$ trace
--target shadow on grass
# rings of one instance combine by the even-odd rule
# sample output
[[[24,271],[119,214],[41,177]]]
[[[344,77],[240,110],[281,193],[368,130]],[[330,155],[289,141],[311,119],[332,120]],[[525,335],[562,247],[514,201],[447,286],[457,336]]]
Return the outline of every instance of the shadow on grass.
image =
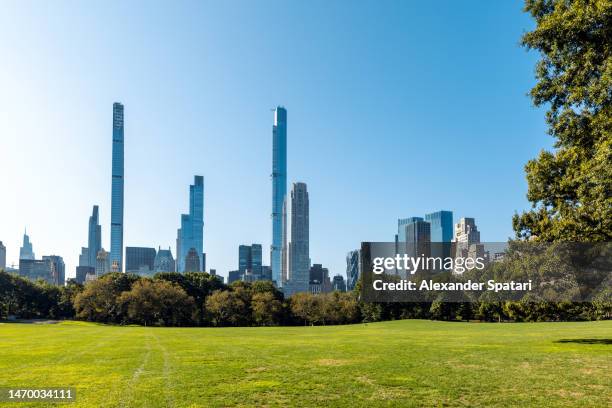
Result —
[[[557,343],[566,343],[587,344],[599,344],[612,345],[612,339],[604,338],[586,338],[582,339],[561,339],[554,342]]]

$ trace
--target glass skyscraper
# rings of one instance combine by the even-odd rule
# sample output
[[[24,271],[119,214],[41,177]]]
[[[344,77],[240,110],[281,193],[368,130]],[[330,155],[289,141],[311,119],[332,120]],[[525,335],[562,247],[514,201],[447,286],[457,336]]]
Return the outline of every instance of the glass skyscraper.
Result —
[[[442,210],[428,214],[425,214],[425,220],[431,224],[431,242],[451,242],[453,238],[453,215],[452,211],[446,211]]]
[[[86,266],[94,267],[95,269],[96,263],[97,252],[101,249],[101,227],[99,223],[99,209],[97,205],[94,204],[92,214],[89,219],[88,236],[88,251],[87,249],[88,262]]]
[[[24,232],[23,239],[23,243],[21,248],[20,249],[20,255],[19,259],[22,260],[22,259],[29,260],[33,260],[35,259],[35,255],[33,251],[33,247],[28,235],[27,236],[27,232]]]
[[[452,252],[451,243],[454,234],[453,217],[452,211],[446,211],[442,210],[428,214],[425,214],[425,220],[430,223],[431,251],[431,256],[445,258],[450,257]]]
[[[154,248],[142,247],[131,247],[127,246],[125,253],[126,260],[125,271],[131,273],[150,273],[154,271],[154,264],[156,256],[156,251]]]
[[[361,256],[361,250],[357,249],[349,252],[346,257],[347,268],[346,269],[347,280],[346,282],[347,290],[353,290],[357,284],[362,275]]]
[[[189,210],[189,214],[181,214],[181,226],[178,230],[177,237],[177,260],[178,272],[185,272],[187,254],[188,256],[190,249],[194,249],[198,257],[198,271],[204,271],[203,236],[204,221],[203,217],[204,201],[204,183],[203,176],[194,176],[194,184],[190,186],[190,194],[189,199],[190,203]],[[191,260],[193,261],[194,257],[192,252]],[[190,269],[195,269],[192,264]]]
[[[262,275],[262,246],[259,244],[254,244],[250,245],[239,245],[239,255],[238,270],[242,275],[248,270],[255,275]]]
[[[281,252],[285,243],[282,242],[283,214],[283,205],[287,192],[287,112],[285,108],[278,106],[274,112],[273,139],[272,187],[272,243],[270,253],[270,263],[272,271],[272,278],[279,286],[282,284],[281,273]]]
[[[124,106],[120,103],[113,103],[113,123],[112,146],[112,185],[111,208],[111,232],[110,259],[112,271],[123,271],[123,223],[124,201]]]
[[[406,225],[411,224],[419,221],[423,221],[423,218],[419,217],[410,217],[408,218],[398,219],[398,231],[397,236],[396,238],[397,242],[406,242]]]

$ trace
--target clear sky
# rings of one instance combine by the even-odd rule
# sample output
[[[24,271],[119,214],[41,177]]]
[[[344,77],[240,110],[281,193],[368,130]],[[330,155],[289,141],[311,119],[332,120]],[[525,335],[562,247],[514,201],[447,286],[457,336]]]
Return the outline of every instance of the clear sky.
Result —
[[[306,181],[310,195],[311,261],[329,267],[331,274],[344,273],[346,253],[364,241],[393,241],[398,217],[419,216],[428,211],[450,209],[456,217],[475,216],[483,241],[501,241],[512,235],[511,215],[528,207],[523,164],[552,142],[545,132],[543,111],[533,108],[527,93],[533,84],[533,69],[537,56],[519,46],[520,36],[534,25],[519,2],[491,1],[234,1],[200,2],[18,1],[0,3],[0,239],[8,247],[7,263],[17,262],[24,226],[28,230],[37,257],[56,253],[64,257],[68,276],[73,276],[81,246],[87,246],[87,221],[94,203],[100,206],[104,248],[109,249],[112,102],[119,101],[125,104],[125,246],[174,247],[181,213],[188,211],[188,187],[196,173],[205,176],[205,249],[208,265],[223,275],[236,268],[239,243],[262,243],[266,265],[271,237],[271,155],[273,107],[281,104],[288,109],[288,181]]]

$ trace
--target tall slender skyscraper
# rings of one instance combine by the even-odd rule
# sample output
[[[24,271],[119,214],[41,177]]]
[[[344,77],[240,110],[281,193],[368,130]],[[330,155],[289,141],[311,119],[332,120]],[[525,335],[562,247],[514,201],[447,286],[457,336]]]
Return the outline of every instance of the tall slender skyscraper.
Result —
[[[281,274],[281,251],[285,244],[282,239],[283,217],[283,205],[287,192],[287,112],[285,108],[278,106],[274,112],[273,139],[272,187],[272,242],[270,254],[270,263],[272,271],[272,277],[279,287],[282,283]]]
[[[113,103],[113,123],[112,146],[112,186],[111,209],[111,240],[110,251],[111,271],[123,271],[123,223],[124,201],[124,106],[120,103]]]
[[[99,209],[97,205],[94,204],[92,214],[89,219],[88,238],[88,262],[87,266],[94,267],[95,269],[96,263],[96,259],[98,251],[102,248],[101,243],[101,226],[99,223]]]
[[[203,176],[194,176],[194,184],[190,186],[189,205],[189,214],[181,214],[181,227],[177,232],[177,258],[178,272],[186,272],[186,260],[191,249],[195,249],[195,253],[191,252],[190,263],[190,269],[200,271],[204,271],[203,238],[203,234],[204,220],[203,216],[204,202],[204,183]],[[194,264],[195,254],[197,254],[199,266],[196,269]]]
[[[285,230],[289,231],[290,240],[287,251],[288,257],[288,272],[287,281],[283,283],[283,290],[287,296],[298,292],[307,292],[309,288],[310,259],[309,254],[309,198],[306,183],[293,183],[289,204],[288,217],[288,226]]]

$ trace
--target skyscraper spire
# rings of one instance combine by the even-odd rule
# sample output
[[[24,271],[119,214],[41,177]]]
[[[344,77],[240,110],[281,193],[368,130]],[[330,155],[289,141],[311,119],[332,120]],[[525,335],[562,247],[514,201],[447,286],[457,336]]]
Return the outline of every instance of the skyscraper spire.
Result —
[[[22,259],[31,260],[35,259],[35,255],[33,251],[33,247],[31,241],[30,243],[29,237],[27,234],[27,229],[24,228],[24,232],[22,248],[21,246],[20,251],[20,260]]]

